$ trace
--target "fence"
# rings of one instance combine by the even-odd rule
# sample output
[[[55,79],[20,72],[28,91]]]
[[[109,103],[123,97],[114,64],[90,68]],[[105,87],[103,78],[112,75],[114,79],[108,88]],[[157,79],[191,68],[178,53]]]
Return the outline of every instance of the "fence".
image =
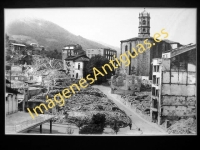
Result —
[[[55,115],[53,115],[45,114],[44,116],[43,114],[39,116],[34,119],[24,121],[12,126],[6,126],[6,130],[8,133],[11,132],[18,132],[29,127],[36,125],[36,124],[44,121],[52,117],[53,116]]]

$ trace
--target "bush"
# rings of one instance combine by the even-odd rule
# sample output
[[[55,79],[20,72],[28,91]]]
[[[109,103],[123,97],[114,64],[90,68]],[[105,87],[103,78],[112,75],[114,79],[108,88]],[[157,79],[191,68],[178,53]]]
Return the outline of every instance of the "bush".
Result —
[[[79,134],[102,134],[104,130],[106,119],[105,114],[101,114],[99,113],[95,115],[93,115],[92,120],[90,124],[82,127],[79,131]]]

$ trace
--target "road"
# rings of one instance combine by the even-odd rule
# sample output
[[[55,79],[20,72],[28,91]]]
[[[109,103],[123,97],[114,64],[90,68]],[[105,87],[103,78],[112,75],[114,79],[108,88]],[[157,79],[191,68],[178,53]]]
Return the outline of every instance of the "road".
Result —
[[[165,135],[168,133],[162,129],[157,125],[154,123],[147,121],[141,117],[135,112],[130,108],[125,105],[118,99],[117,98],[117,94],[111,94],[111,90],[110,87],[108,87],[100,85],[93,85],[92,87],[100,89],[104,94],[106,94],[109,99],[113,100],[113,101],[120,109],[125,111],[127,115],[129,115],[132,120],[132,127],[133,129],[131,131],[128,127],[120,129],[122,131],[118,133],[120,134],[124,134],[129,135],[127,134],[135,135],[137,130],[137,135],[139,131],[137,129],[140,128],[140,135]],[[134,133],[133,130],[135,131]]]

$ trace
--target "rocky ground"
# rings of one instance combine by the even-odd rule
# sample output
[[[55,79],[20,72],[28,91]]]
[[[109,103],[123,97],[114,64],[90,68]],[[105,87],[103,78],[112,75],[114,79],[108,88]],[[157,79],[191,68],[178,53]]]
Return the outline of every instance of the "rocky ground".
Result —
[[[167,129],[167,132],[170,134],[196,134],[197,132],[197,123],[196,119],[192,118],[187,118],[189,119],[181,119],[178,121],[177,121]]]
[[[136,109],[141,111],[144,114],[149,115],[150,111],[150,104],[151,96],[151,92],[135,92],[135,95],[122,95],[121,98],[122,98],[126,101],[130,102]]]
[[[105,114],[106,116],[106,123],[109,127],[110,123],[114,120],[117,120],[120,126],[122,127],[126,127],[131,121],[130,117],[127,116],[125,112],[118,108],[118,107],[112,100],[108,99],[106,95],[102,93],[99,89],[98,89],[90,87],[87,88],[82,90],[78,92],[77,93],[66,100],[66,105],[62,109],[64,113],[64,114],[68,114],[66,119],[62,118],[65,120],[60,119],[60,122],[64,123],[68,122],[69,123],[76,124],[80,122],[80,121],[85,123],[86,125],[90,122],[93,115],[98,113]]]

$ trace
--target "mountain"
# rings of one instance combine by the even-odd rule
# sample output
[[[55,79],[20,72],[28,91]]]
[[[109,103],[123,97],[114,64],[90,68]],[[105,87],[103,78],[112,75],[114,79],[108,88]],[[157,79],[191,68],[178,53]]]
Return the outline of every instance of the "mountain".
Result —
[[[105,48],[109,47],[94,41],[93,41],[80,36],[77,36],[71,33],[65,29],[54,23],[41,19],[36,19],[24,18],[26,19],[22,19],[16,20],[12,22],[5,27],[5,30],[6,34],[11,38],[9,39],[15,40],[18,42],[26,44],[34,43],[38,43],[40,46],[44,46],[47,50],[52,50],[56,49],[61,52],[61,50],[65,45],[72,44],[80,44],[84,50],[88,48]]]

